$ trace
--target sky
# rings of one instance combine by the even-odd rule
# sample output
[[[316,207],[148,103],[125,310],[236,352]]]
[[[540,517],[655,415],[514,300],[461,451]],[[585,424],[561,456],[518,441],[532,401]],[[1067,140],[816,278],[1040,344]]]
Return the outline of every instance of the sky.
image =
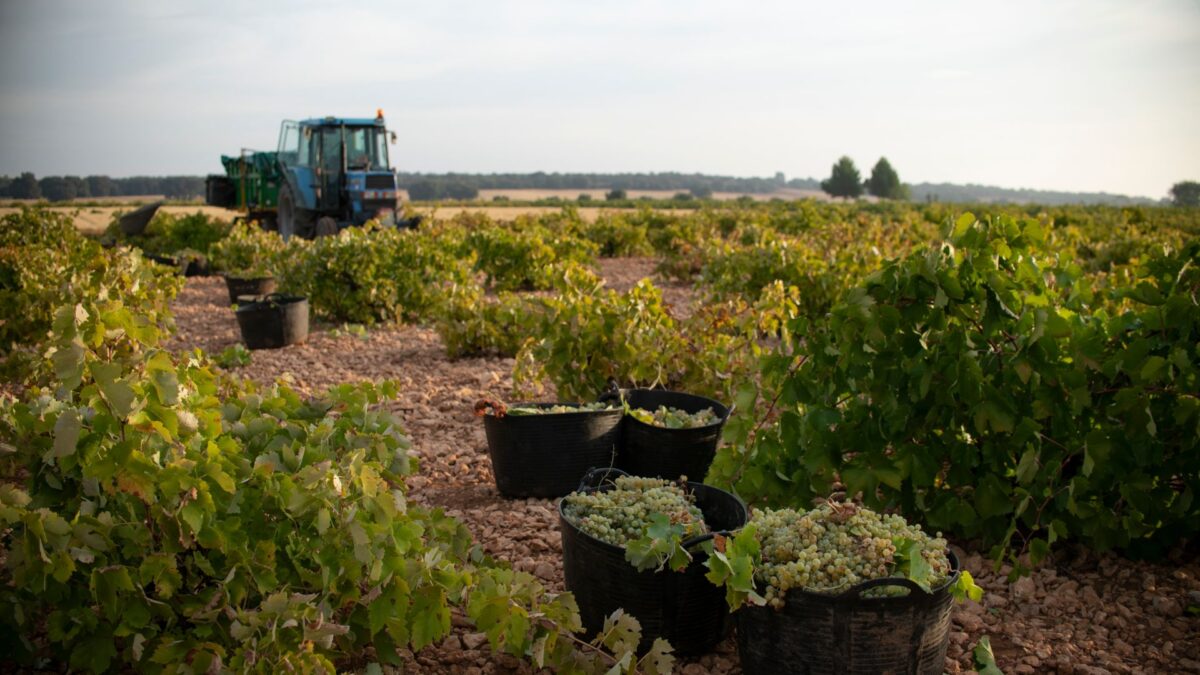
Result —
[[[837,158],[848,154],[865,174],[884,155],[906,182],[947,182],[1163,197],[1174,182],[1200,179],[1200,0],[978,1],[743,2],[622,0],[299,2],[0,0],[0,174],[123,176],[220,173],[219,156],[244,148],[275,149],[281,120],[330,115],[371,117],[379,107],[398,136],[391,159],[401,172],[616,172],[677,171],[742,176],[826,177]]]

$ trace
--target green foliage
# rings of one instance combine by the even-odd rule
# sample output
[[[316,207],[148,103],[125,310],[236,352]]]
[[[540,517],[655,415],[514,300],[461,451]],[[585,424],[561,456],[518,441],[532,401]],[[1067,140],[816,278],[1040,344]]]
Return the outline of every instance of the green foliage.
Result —
[[[1105,298],[1093,291],[1079,266],[1052,254],[1044,224],[1002,216],[979,223],[969,214],[958,220],[948,241],[886,264],[841,298],[826,321],[796,320],[790,332],[801,337],[764,361],[764,384],[772,404],[758,422],[741,421],[727,427],[735,445],[720,452],[709,479],[733,483],[748,497],[776,504],[802,504],[833,489],[835,479],[875,508],[895,508],[935,529],[980,539],[1011,560],[1026,550],[1037,563],[1059,539],[1075,538],[1099,549],[1122,547],[1152,552],[1197,532],[1200,524],[1194,495],[1200,490],[1198,376],[1200,331],[1196,263],[1200,243],[1144,262],[1134,282],[1114,288]],[[758,396],[751,385],[739,393],[739,400],[752,404]]]
[[[121,231],[116,216],[102,237],[107,242],[130,245],[142,249],[146,254],[168,256],[187,250],[206,256],[210,253],[213,246],[230,232],[230,223],[200,211],[186,215],[177,215],[160,210],[153,217],[142,234],[126,235]]]
[[[279,277],[281,290],[306,295],[315,312],[330,320],[372,325],[376,323],[402,319],[419,320],[428,317],[437,304],[443,283],[464,283],[468,277],[468,271],[445,245],[441,245],[427,233],[368,225],[363,227],[346,229],[335,236],[320,237],[310,242],[294,237],[283,251],[283,262]]]
[[[472,230],[466,235],[464,245],[475,255],[475,270],[486,275],[488,284],[498,290],[544,290],[553,287],[557,279],[559,266],[564,263],[591,264],[598,247],[588,240],[577,238],[560,228],[554,229],[519,218],[512,228],[497,226],[484,227]]]
[[[863,192],[863,187],[860,175],[852,160],[848,156],[843,156],[833,165],[830,178],[821,181],[821,189],[833,197],[859,197]]]
[[[867,181],[866,187],[869,194],[882,199],[908,199],[907,189],[901,182],[896,172],[885,158],[881,157],[873,168],[870,176]]]
[[[222,368],[231,369],[245,366],[250,364],[252,360],[252,355],[250,350],[239,343],[227,348],[214,358],[214,362]]]
[[[461,605],[497,648],[529,657],[537,664],[564,672],[657,672],[672,665],[664,643],[639,660],[634,652],[641,632],[636,624],[617,615],[592,644],[573,637],[581,625],[573,597],[550,594],[528,574],[511,572],[480,554],[463,525],[439,512],[408,503],[404,479],[415,467],[397,419],[376,406],[396,393],[394,383],[343,385],[310,400],[281,385],[260,391],[214,375],[199,352],[176,359],[157,347],[158,329],[116,298],[91,296],[56,313],[48,365],[56,375],[48,388],[32,388],[23,401],[0,399],[1,468],[7,476],[25,476],[23,484],[0,486],[0,535],[10,582],[0,587],[0,640],[7,659],[26,666],[38,661],[94,672],[131,669],[143,672],[332,672],[342,660],[361,661],[369,647],[380,661],[400,666],[397,647],[419,650],[449,634],[451,607]]]
[[[652,255],[654,250],[649,240],[648,229],[644,224],[632,222],[622,214],[603,213],[592,223],[580,223],[576,229],[579,235],[596,245],[598,249],[597,254],[602,257],[631,257]]]
[[[17,212],[4,215],[0,222],[0,247],[51,247],[78,248],[85,240],[74,226],[72,218],[67,214],[39,207],[23,207]]]
[[[333,328],[328,333],[333,337],[354,337],[360,340],[365,341],[369,340],[370,334],[366,326],[360,324],[344,323],[339,327]]]
[[[1200,182],[1194,181],[1184,181],[1174,184],[1170,190],[1173,204],[1179,207],[1195,207],[1200,206]]]
[[[409,472],[408,443],[390,416],[367,409],[395,389],[368,385],[338,388],[325,399],[306,401],[282,386],[259,393],[226,389],[195,357],[178,362],[154,347],[154,328],[116,299],[63,307],[56,317],[53,362],[59,384],[53,389],[31,391],[25,403],[5,403],[2,426],[18,450],[6,460],[25,469],[30,477],[23,490],[9,491],[3,514],[13,582],[0,599],[0,616],[10,637],[29,636],[38,620],[48,621],[47,645],[83,669],[106,670],[111,658],[152,670],[167,664],[225,662],[235,668],[269,670],[297,661],[308,670],[324,663],[323,656],[369,640],[365,620],[368,602],[360,600],[367,583],[420,601],[442,597],[462,582],[451,576],[433,577],[439,566],[415,568],[406,552],[425,546],[420,533],[438,524],[438,515],[404,508],[401,477]],[[445,625],[422,631],[423,616],[401,617],[391,633],[419,645],[449,629]],[[30,654],[38,647],[26,638],[8,646]],[[296,629],[277,631],[278,617],[295,620]],[[348,542],[337,551],[327,545],[330,540]],[[95,650],[102,641],[114,649]]]
[[[544,299],[545,312],[540,316],[534,333],[537,337],[524,345],[518,355],[518,365],[514,375],[519,385],[532,389],[547,375],[556,385],[559,397],[565,400],[587,400],[595,398],[605,387],[611,377],[630,384],[666,383],[669,379],[663,345],[679,340],[675,322],[662,303],[661,292],[647,281],[642,281],[627,293],[621,294],[603,288],[602,282],[593,277],[570,277],[559,295]]]
[[[503,292],[496,296],[486,296],[482,288],[471,284],[452,284],[442,295],[434,312],[434,327],[442,341],[448,356],[452,358],[481,355],[515,356],[528,337],[527,328],[537,321],[536,315],[542,304],[536,299],[522,297],[513,293]]]
[[[730,608],[736,609],[746,604],[765,605],[767,600],[757,592],[754,576],[755,565],[762,559],[756,524],[752,521],[731,537],[716,535],[712,541],[705,544],[707,573],[706,578],[715,585],[725,589],[727,603]]]
[[[978,642],[972,651],[972,658],[975,667],[979,675],[1004,675],[997,665],[995,659],[989,636],[985,635],[980,637]]]
[[[41,344],[50,328],[55,311],[62,306],[72,306],[88,298],[121,297],[131,309],[163,327],[168,326],[167,305],[181,287],[181,279],[123,249],[105,249],[77,234],[69,216],[38,209],[23,209],[0,218],[0,318],[0,354],[8,355],[22,346],[27,350]]]
[[[580,400],[592,399],[612,380],[633,387],[662,386],[720,398],[731,397],[736,383],[753,376],[765,347],[764,336],[786,334],[786,322],[797,315],[797,291],[773,283],[754,304],[738,299],[708,304],[682,322],[676,320],[662,301],[661,291],[645,279],[624,294],[608,290],[593,276],[568,276],[559,295],[539,301],[542,308],[530,330],[533,337],[525,342],[518,354],[514,377],[519,388],[530,394],[539,393],[542,380],[553,381],[561,398]]]
[[[210,248],[209,257],[212,264],[216,269],[231,275],[247,278],[256,278],[270,276],[277,276],[285,260],[284,251],[287,245],[277,233],[261,229],[254,223],[241,222],[233,226],[224,238],[217,242]]]
[[[650,521],[643,536],[628,542],[626,546],[625,560],[640,571],[654,570],[659,571],[669,568],[674,571],[683,571],[692,560],[691,554],[684,548],[683,543],[687,538],[688,534],[684,524],[672,522],[667,516],[661,513],[655,513],[650,516]]]

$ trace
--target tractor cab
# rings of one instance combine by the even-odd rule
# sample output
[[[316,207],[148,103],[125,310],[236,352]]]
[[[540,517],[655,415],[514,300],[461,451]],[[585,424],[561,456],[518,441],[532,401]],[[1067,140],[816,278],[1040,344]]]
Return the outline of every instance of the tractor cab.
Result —
[[[373,218],[394,226],[397,222],[398,195],[395,175],[389,162],[388,143],[395,137],[387,131],[381,110],[375,118],[339,118],[331,117],[282,122],[277,153],[281,176],[278,204],[278,225],[280,233],[286,237],[296,234],[303,236],[334,233],[344,227],[362,224]]]

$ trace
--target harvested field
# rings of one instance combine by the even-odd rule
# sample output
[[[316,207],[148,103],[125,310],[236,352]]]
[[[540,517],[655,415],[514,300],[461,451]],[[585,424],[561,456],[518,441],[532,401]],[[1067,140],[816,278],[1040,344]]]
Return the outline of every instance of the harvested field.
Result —
[[[488,205],[448,206],[435,207],[419,205],[415,208],[418,212],[439,219],[449,219],[461,213],[481,213],[494,220],[512,220],[518,216],[527,215],[536,216],[560,212],[561,207],[547,206],[496,206]],[[577,207],[581,218],[586,222],[595,222],[600,215],[605,212],[628,212],[634,209],[611,209],[603,207],[587,207]],[[667,209],[660,211],[665,214],[678,214],[688,212],[681,209]]]
[[[263,383],[287,377],[302,391],[313,392],[344,381],[394,379],[400,383],[401,397],[391,406],[403,418],[420,461],[420,473],[408,482],[414,500],[443,507],[464,521],[486,551],[538,576],[553,590],[562,590],[561,551],[555,502],[541,499],[506,500],[494,488],[482,425],[472,415],[471,404],[482,395],[509,397],[512,393],[512,359],[490,358],[446,359],[437,334],[422,326],[396,326],[373,329],[363,337],[330,335],[330,326],[315,325],[307,344],[280,350],[254,352],[252,363],[235,373]],[[1200,600],[1200,560],[1177,557],[1162,564],[1136,563],[1114,555],[1064,548],[1054,564],[1045,565],[1029,577],[1011,583],[978,552],[959,548],[960,557],[986,592],[982,604],[969,603],[955,608],[946,672],[957,673],[973,669],[970,650],[984,634],[990,636],[1000,667],[1009,673],[1200,673],[1200,617],[1186,616],[1183,608]],[[169,346],[176,350],[200,347],[215,353],[239,341],[223,281],[215,278],[192,278],[174,305],[178,329]],[[467,622],[456,616],[453,636],[412,656],[410,673],[489,673],[530,672],[530,667],[512,657],[492,655],[482,634],[468,632]],[[681,661],[679,673],[740,673],[733,641],[725,640],[715,653]],[[614,288],[627,288],[654,269],[652,259],[617,259],[602,261],[601,272]],[[691,306],[695,295],[691,288],[667,285],[668,300],[678,309]]]
[[[85,234],[96,235],[103,233],[115,216],[131,211],[138,206],[127,202],[114,206],[69,206],[56,205],[49,207],[50,211],[74,214],[76,227]],[[166,205],[160,208],[160,211],[177,215],[184,215],[200,212],[206,215],[229,220],[239,215],[236,211],[199,204],[194,205]],[[0,216],[19,211],[19,207],[5,206],[0,208]]]
[[[461,213],[482,213],[495,220],[510,220],[522,215],[542,215],[560,212],[561,207],[547,206],[500,206],[481,202],[480,205],[435,207],[422,204],[416,205],[416,212],[439,219],[449,219]],[[49,206],[50,211],[74,214],[76,227],[85,234],[96,235],[103,233],[116,215],[133,210],[137,205],[123,204],[119,206]],[[161,207],[161,211],[178,215],[190,214],[198,212],[230,221],[240,215],[237,211],[198,204],[194,205],[169,205]],[[599,206],[593,207],[578,207],[581,218],[587,222],[593,222],[605,211],[631,211],[631,209],[609,209]],[[19,206],[2,206],[0,210],[0,216],[19,211]],[[668,209],[661,212],[668,214],[685,213],[685,210]]]

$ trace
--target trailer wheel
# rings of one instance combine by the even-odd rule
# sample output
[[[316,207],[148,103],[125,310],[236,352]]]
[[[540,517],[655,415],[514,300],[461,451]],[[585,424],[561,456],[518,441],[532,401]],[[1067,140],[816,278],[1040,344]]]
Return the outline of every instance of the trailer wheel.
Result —
[[[338,233],[337,221],[333,218],[329,216],[323,216],[316,221],[315,234],[316,237],[331,236]]]

